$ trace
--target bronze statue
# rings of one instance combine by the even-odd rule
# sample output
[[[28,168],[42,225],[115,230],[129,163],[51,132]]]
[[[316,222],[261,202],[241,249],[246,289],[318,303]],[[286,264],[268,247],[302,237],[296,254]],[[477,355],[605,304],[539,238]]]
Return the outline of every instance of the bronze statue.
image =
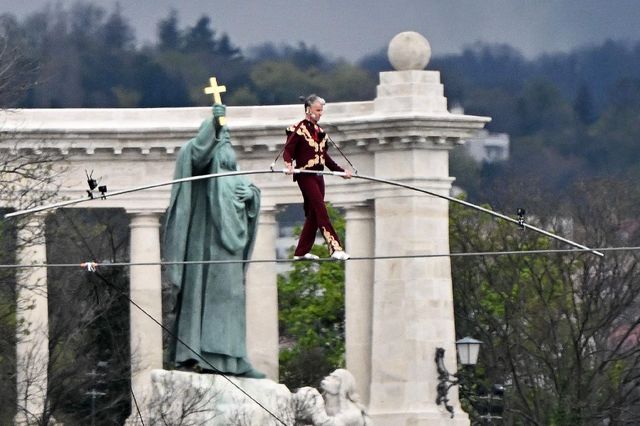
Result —
[[[246,346],[245,281],[247,262],[230,263],[198,263],[170,266],[168,270],[169,281],[177,288],[175,335],[180,341],[174,342],[171,359],[178,368],[199,371],[261,378],[265,376],[253,368],[247,358]],[[164,248],[166,261],[240,261],[249,259],[256,234],[260,204],[260,190],[242,176],[228,176],[175,184],[172,190],[171,202],[167,214]],[[175,174],[176,179],[198,175],[236,171],[237,163],[227,127],[224,122],[226,107],[220,103],[213,105],[213,116],[203,122],[196,137],[187,142],[178,153]]]

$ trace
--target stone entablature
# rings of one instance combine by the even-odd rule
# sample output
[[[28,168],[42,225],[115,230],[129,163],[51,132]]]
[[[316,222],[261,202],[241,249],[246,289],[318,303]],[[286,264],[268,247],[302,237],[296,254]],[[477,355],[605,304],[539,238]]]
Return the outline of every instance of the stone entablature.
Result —
[[[201,121],[211,113],[209,107],[198,108],[11,110],[0,112],[0,149],[50,150],[64,155],[68,161],[61,196],[75,198],[85,196],[84,169],[94,170],[95,176],[102,177],[111,192],[137,186],[171,180],[177,149],[196,134]],[[472,135],[486,123],[486,118],[445,113],[433,114],[410,113],[399,116],[384,115],[374,109],[374,101],[328,104],[322,124],[329,134],[356,166],[361,174],[376,175],[382,170],[375,162],[376,153],[381,151],[447,149]],[[241,165],[244,170],[267,170],[285,142],[284,129],[302,117],[302,105],[255,107],[228,107],[227,120]],[[130,195],[78,205],[86,207],[115,207],[136,208],[139,203],[132,200],[144,200],[141,204],[154,209],[165,209],[171,192],[168,186]],[[299,202],[299,195],[295,184],[282,188],[282,176],[260,175],[253,178],[263,190],[264,205],[273,205]],[[348,191],[343,180],[328,178],[327,185],[339,187],[332,191],[332,199],[337,203],[364,201],[371,198],[380,185],[365,181],[350,182]],[[346,166],[335,148],[330,148],[335,160]],[[428,179],[430,173],[426,169],[422,174]],[[283,167],[280,159],[277,168]]]
[[[9,144],[9,148],[30,149],[44,144],[65,154],[75,154],[83,152],[88,156],[102,151],[118,155],[137,152],[147,155],[156,150],[171,154],[196,133],[200,124],[210,113],[210,107],[191,108],[105,109],[58,109],[3,110],[0,114],[0,132],[2,140],[19,142],[19,146]],[[327,103],[326,113],[321,124],[338,144],[358,146],[387,145],[391,143],[428,142],[439,144],[457,142],[472,135],[488,121],[485,117],[451,114],[401,114],[397,116],[375,113],[372,102]],[[301,105],[246,107],[227,107],[228,123],[236,148],[247,153],[260,150],[275,151],[282,148],[284,141],[284,129],[303,117]],[[263,111],[260,115],[255,112],[259,108]]]

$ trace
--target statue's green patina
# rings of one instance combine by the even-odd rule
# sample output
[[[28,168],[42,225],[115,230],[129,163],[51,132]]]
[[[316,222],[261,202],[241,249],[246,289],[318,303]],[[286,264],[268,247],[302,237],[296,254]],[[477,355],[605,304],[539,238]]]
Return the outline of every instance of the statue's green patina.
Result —
[[[181,342],[174,342],[171,357],[176,366],[251,377],[265,377],[252,367],[247,358],[246,343],[245,285],[246,263],[171,265],[168,270],[169,281],[179,290],[176,306],[175,335],[201,356],[196,355]],[[174,186],[167,215],[164,245],[165,260],[172,261],[244,260],[250,257],[256,234],[260,204],[260,190],[242,176],[228,176],[219,178],[180,183]],[[220,124],[225,114],[225,106],[217,103],[213,108],[213,116],[203,122],[196,137],[185,144],[178,153],[175,172],[176,179],[199,175],[238,170],[227,127]]]

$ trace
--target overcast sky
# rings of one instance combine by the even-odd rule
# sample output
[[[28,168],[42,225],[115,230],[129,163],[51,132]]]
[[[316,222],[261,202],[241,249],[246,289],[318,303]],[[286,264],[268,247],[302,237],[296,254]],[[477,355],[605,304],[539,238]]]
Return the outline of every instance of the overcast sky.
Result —
[[[434,55],[459,52],[465,47],[477,41],[510,44],[530,58],[545,52],[566,51],[577,46],[598,44],[607,39],[640,41],[640,0],[347,0],[119,0],[124,13],[136,31],[136,39],[141,42],[156,40],[156,26],[159,20],[166,17],[172,7],[177,10],[181,28],[193,25],[204,13],[212,19],[213,26],[219,33],[226,32],[233,43],[244,49],[266,42],[294,44],[301,41],[334,58],[341,57],[354,61],[387,46],[390,39],[399,32],[409,30],[418,31],[429,40]],[[48,3],[57,3],[50,0],[0,0],[0,12],[9,12],[21,17],[38,10]],[[93,3],[111,11],[116,0],[93,0]],[[57,0],[64,5],[71,5],[78,0]]]

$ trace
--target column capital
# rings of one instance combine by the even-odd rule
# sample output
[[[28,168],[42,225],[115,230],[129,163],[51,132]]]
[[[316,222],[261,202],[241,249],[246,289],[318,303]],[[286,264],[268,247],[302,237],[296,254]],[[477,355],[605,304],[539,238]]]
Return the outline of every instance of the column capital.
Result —
[[[126,211],[130,219],[129,228],[161,228],[160,218],[163,212],[155,211]]]
[[[259,224],[265,224],[276,225],[276,214],[280,211],[276,205],[269,205],[265,206],[261,206],[260,211]]]
[[[367,219],[371,219],[374,217],[373,200],[367,200],[367,201],[356,203],[351,203],[338,206],[345,210],[345,219],[348,220]]]
[[[140,208],[127,208],[129,209],[125,209],[126,213],[130,216],[153,216],[155,215],[159,217],[160,216],[165,213],[165,210],[154,209],[148,208],[150,209]]]
[[[280,205],[274,204],[261,204],[260,209],[260,213],[264,212],[271,213],[269,212],[277,213],[280,209]]]

